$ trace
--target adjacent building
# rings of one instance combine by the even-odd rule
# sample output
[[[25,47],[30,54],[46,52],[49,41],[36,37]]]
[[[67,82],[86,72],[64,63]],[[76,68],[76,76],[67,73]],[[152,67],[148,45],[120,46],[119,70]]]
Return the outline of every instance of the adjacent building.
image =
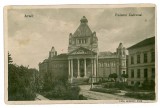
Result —
[[[101,52],[99,52],[98,45],[98,39],[94,30],[93,33],[88,25],[88,21],[87,19],[84,15],[80,20],[80,24],[79,26],[74,33],[69,33],[69,38],[68,53],[65,54],[61,54],[57,55],[57,53],[54,47],[53,46],[51,50],[49,53],[49,57],[41,63],[39,63],[39,70],[41,74],[42,79],[43,78],[45,73],[49,73],[50,75],[48,76],[52,76],[53,80],[55,79],[62,78],[67,78],[70,82],[75,81],[79,79],[88,79],[92,77],[93,77],[94,82],[99,80],[101,78],[108,78],[110,74],[116,73],[117,74],[119,79],[121,79],[121,74],[126,74],[126,50],[122,43],[120,43],[117,47],[116,51],[114,52],[107,51]]]
[[[148,38],[128,48],[128,54],[129,52],[128,59],[128,85],[133,85],[137,83],[141,86],[144,80],[155,80],[155,37],[150,37],[152,38]]]

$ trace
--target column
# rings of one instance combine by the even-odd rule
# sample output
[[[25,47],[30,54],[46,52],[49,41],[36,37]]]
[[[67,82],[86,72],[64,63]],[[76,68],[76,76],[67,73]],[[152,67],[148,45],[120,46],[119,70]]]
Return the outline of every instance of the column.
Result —
[[[70,79],[70,60],[68,60],[68,76]]]
[[[94,77],[93,79],[94,75],[94,63],[93,65],[94,62],[92,58],[91,61],[91,77],[92,75],[91,81],[92,85],[94,81]]]
[[[73,78],[73,59],[71,59],[71,78]]]
[[[77,66],[78,64],[77,68],[78,76],[76,77],[80,77],[80,73],[79,64],[79,59],[77,59]]]
[[[96,59],[94,59],[94,76],[96,76]]]
[[[93,68],[94,70],[93,65],[93,59],[91,59],[91,73],[93,78]]]
[[[84,59],[84,77],[86,77],[86,59]]]

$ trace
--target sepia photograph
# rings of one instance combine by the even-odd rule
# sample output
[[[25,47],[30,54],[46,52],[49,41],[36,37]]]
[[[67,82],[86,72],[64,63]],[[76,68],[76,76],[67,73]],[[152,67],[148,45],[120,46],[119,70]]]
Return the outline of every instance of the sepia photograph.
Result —
[[[4,9],[4,22],[5,56],[5,102],[9,104],[44,103],[42,104],[53,103],[133,103],[156,102],[157,98],[157,68],[156,35],[156,6],[153,4],[137,4],[135,5],[127,4],[125,5],[73,5],[27,6],[6,6]]]

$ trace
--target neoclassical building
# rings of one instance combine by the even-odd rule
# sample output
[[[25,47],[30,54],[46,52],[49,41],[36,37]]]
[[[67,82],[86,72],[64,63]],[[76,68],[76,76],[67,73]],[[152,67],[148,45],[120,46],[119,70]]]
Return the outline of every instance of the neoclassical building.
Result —
[[[121,78],[121,74],[126,74],[126,50],[122,43],[119,44],[115,50],[115,52],[106,51],[102,52],[99,52],[98,47],[98,39],[95,31],[91,31],[90,27],[88,25],[88,21],[87,19],[84,15],[80,20],[80,24],[79,26],[74,33],[69,33],[69,38],[68,53],[62,54],[57,55],[57,52],[53,46],[51,50],[49,53],[49,57],[46,59],[41,63],[39,63],[39,70],[41,77],[43,77],[45,73],[50,74],[51,77],[56,80],[57,79],[61,78],[61,79],[65,78],[72,82],[75,82],[79,80],[77,79],[89,79],[93,76],[93,81],[95,82],[102,78],[107,79],[108,79],[109,75],[115,73],[118,75],[118,78]],[[106,38],[108,38],[107,35]]]

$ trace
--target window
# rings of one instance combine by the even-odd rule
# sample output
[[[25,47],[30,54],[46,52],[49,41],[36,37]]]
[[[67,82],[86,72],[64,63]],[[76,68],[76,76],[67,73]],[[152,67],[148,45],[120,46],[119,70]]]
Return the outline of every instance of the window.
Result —
[[[102,67],[104,67],[104,63],[102,63]]]
[[[144,78],[147,78],[148,76],[148,69],[144,69]]]
[[[135,57],[131,56],[131,64],[134,64],[134,58]]]
[[[140,55],[138,53],[137,58],[137,63],[140,63]]]
[[[104,63],[102,63],[104,62],[100,63],[100,67],[104,67]]]
[[[84,43],[87,43],[87,41],[88,40],[84,39]]]
[[[140,69],[138,69],[137,72],[137,78],[140,78]]]
[[[111,62],[111,66],[114,67],[115,67],[115,62],[113,62],[115,61]]]
[[[82,38],[82,43],[83,45],[84,41]]]
[[[122,62],[122,66],[126,66],[126,62]]]
[[[144,53],[144,63],[147,63],[148,59],[147,61],[147,53]]]
[[[110,62],[109,63],[108,61],[107,66],[110,67]]]
[[[134,83],[134,81],[131,81],[132,86]]]
[[[136,82],[138,86],[140,85],[140,81],[138,81]]]
[[[105,61],[104,66],[105,67],[107,67],[107,63]]]
[[[152,78],[155,78],[155,68],[152,68]]]
[[[87,43],[87,39],[78,39],[77,42],[79,44],[83,44]]]
[[[151,62],[155,62],[155,52],[151,52]]]
[[[80,39],[78,39],[78,44],[80,44]]]
[[[132,68],[131,73],[131,78],[134,78],[134,70]]]
[[[99,63],[99,67],[101,67],[101,63]]]

